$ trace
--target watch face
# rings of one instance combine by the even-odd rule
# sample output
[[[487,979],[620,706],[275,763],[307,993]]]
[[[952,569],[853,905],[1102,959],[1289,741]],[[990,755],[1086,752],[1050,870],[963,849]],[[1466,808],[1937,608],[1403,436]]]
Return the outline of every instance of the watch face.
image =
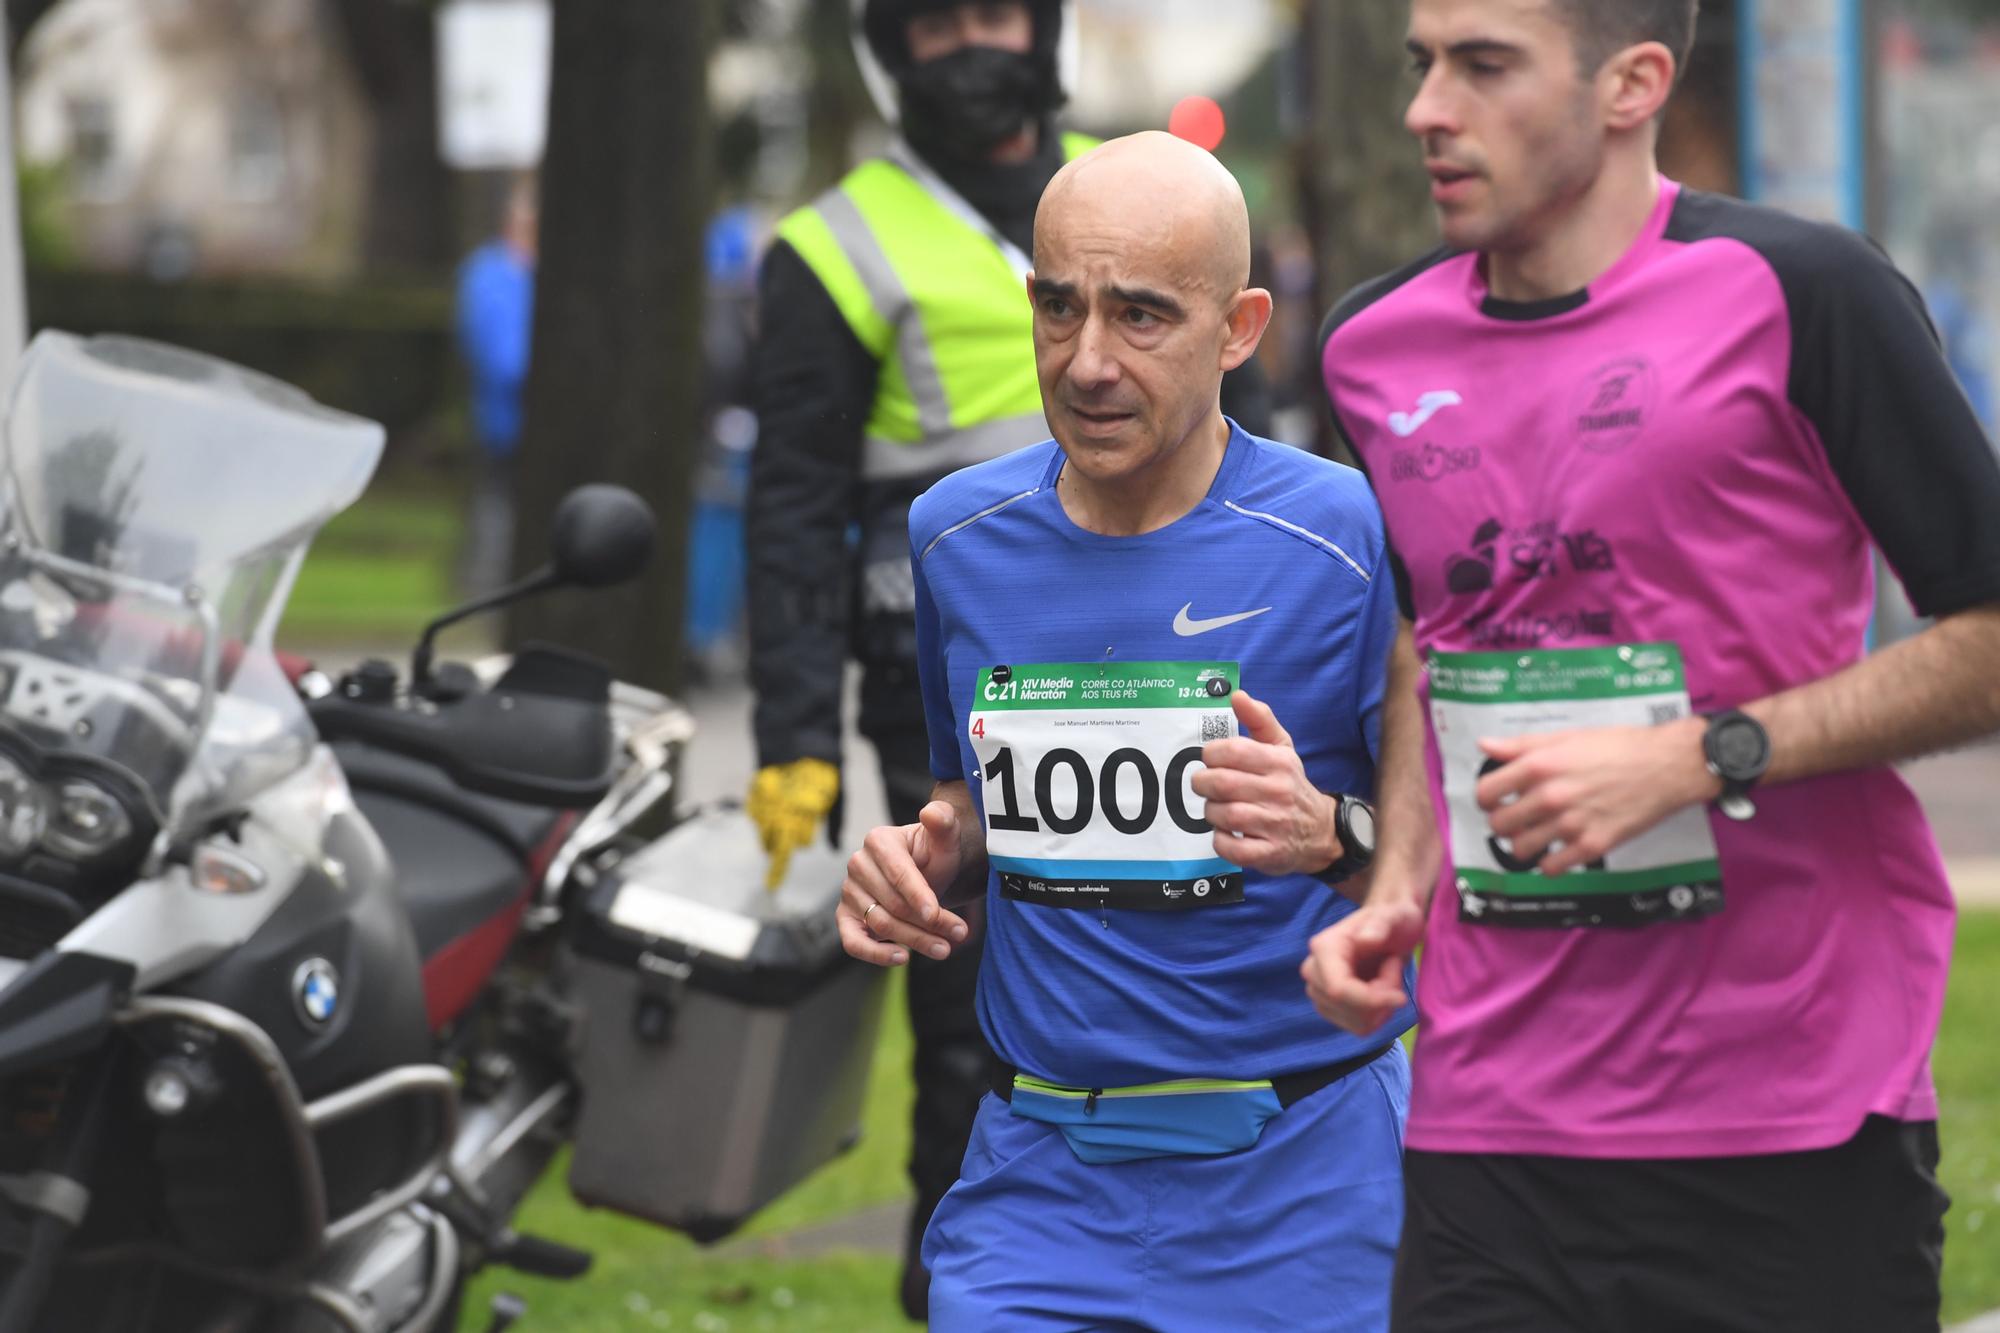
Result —
[[[1715,763],[1723,777],[1738,780],[1749,780],[1761,775],[1768,761],[1769,743],[1763,728],[1748,718],[1729,719],[1716,726],[1712,736]]]
[[[1375,848],[1375,820],[1372,812],[1367,805],[1359,801],[1347,802],[1346,836],[1354,843],[1345,849],[1349,856],[1371,856]]]

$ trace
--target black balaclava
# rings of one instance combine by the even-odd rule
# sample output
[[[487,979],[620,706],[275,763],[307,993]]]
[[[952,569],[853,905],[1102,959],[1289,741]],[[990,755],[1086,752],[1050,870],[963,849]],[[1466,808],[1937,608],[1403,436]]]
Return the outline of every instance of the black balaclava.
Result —
[[[1035,33],[1030,51],[1019,53],[974,46],[919,65],[910,60],[905,33],[907,21],[919,13],[955,7],[959,0],[870,0],[864,18],[867,40],[898,89],[903,134],[918,151],[935,162],[984,162],[992,149],[1030,123],[1043,123],[1065,100],[1055,59],[1062,17],[1060,0],[1028,0]]]

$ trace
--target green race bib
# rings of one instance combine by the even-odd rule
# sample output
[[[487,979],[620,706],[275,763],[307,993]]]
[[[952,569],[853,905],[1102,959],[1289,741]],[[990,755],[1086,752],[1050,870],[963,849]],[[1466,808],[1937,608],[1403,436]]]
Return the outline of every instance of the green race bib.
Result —
[[[1237,734],[1230,698],[1239,677],[1235,663],[1102,663],[998,666],[980,673],[967,727],[981,769],[988,853],[1006,897],[1050,907],[1177,911],[1243,901],[1242,870],[1216,855],[1203,801],[1188,786],[1205,742]]]
[[[1461,921],[1483,925],[1566,927],[1610,925],[1637,926],[1705,917],[1724,910],[1724,894],[1713,836],[1703,808],[1684,809],[1586,867],[1552,878],[1514,857],[1505,841],[1492,836],[1488,815],[1476,805],[1475,786],[1485,773],[1501,766],[1480,752],[1478,740],[1596,727],[1661,725],[1690,715],[1679,647],[1668,642],[1581,649],[1432,654],[1429,668],[1432,721],[1441,761]]]

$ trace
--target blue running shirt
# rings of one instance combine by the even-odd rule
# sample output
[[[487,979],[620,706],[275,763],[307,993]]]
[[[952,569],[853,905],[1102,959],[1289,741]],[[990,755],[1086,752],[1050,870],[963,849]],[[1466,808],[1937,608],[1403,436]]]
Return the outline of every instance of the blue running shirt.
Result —
[[[1372,794],[1387,657],[1396,631],[1396,603],[1381,521],[1366,481],[1357,471],[1232,428],[1225,458],[1205,500],[1171,526],[1137,537],[1108,537],[1081,530],[1064,511],[1055,486],[1065,456],[1053,441],[956,473],[928,491],[910,512],[919,666],[936,778],[966,782],[984,820],[981,765],[968,730],[981,673],[1001,664],[1222,662],[1237,664],[1241,687],[1270,705],[1294,740],[1309,778],[1321,791]],[[1244,874],[1241,900],[1176,911],[1056,907],[1011,900],[990,869],[979,1009],[984,1032],[1001,1058],[1038,1077],[1079,1087],[1112,1087],[1188,1078],[1254,1080],[1330,1064],[1377,1047],[1415,1021],[1408,1008],[1383,1031],[1360,1039],[1326,1024],[1309,1005],[1298,970],[1311,936],[1353,910],[1351,902],[1312,877]]]

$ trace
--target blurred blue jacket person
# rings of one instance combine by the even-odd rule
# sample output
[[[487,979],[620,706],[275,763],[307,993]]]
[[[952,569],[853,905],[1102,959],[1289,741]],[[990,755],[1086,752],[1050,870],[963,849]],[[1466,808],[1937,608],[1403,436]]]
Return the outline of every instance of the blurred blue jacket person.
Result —
[[[1956,282],[1935,282],[1926,287],[1923,294],[1951,367],[1981,423],[1991,436],[1996,426],[1994,385],[1990,369],[1996,357],[1993,330],[1983,313]]]
[[[513,522],[514,462],[522,426],[522,393],[529,368],[538,236],[538,216],[533,183],[524,179],[511,190],[500,235],[476,249],[462,264],[458,276],[455,327],[458,348],[470,376],[473,428],[479,447],[479,467],[473,493],[461,579],[466,593],[486,592],[506,581],[510,563]]]

